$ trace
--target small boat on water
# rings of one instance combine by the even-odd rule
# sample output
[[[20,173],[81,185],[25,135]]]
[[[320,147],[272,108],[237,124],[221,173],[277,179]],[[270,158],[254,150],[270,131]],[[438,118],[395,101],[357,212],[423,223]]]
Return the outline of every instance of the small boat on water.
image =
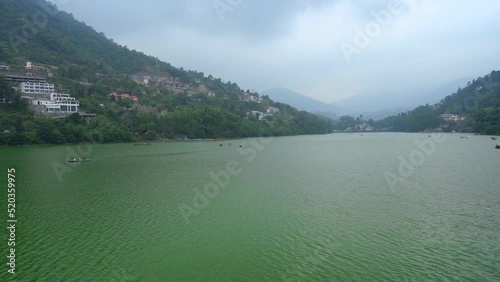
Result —
[[[496,147],[496,149],[500,149],[500,145],[496,145],[495,149]]]
[[[82,162],[91,161],[91,159],[85,158],[76,158],[68,160],[68,162],[74,163],[77,162]]]
[[[497,137],[491,137],[492,140],[497,140]]]

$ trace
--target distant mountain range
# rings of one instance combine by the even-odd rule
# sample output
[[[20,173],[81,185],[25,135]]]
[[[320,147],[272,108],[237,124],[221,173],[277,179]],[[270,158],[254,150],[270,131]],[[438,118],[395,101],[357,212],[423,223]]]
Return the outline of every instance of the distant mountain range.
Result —
[[[381,119],[394,114],[411,109],[411,107],[405,108],[396,108],[377,111],[366,111],[353,109],[340,106],[335,104],[325,103],[320,101],[285,88],[274,88],[262,92],[261,94],[269,96],[271,99],[291,105],[297,109],[307,111],[319,115],[334,119],[337,119],[344,115],[358,116],[362,114],[366,119]]]
[[[310,97],[285,88],[274,88],[262,92],[261,95],[267,95],[273,100],[289,104],[299,109],[334,119],[337,119],[344,115],[357,116],[362,114],[365,118],[377,120],[393,115],[410,110],[421,104],[435,104],[448,95],[454,92],[460,87],[462,87],[474,79],[472,76],[456,79],[437,87],[424,91],[410,95],[411,99],[403,97],[397,93],[391,94],[384,93],[384,95],[361,95],[344,99],[335,103],[325,103]],[[404,105],[399,107],[391,107],[391,105]]]
[[[271,99],[288,104],[301,110],[307,111],[313,113],[330,113],[335,115],[339,117],[342,115],[347,114],[353,112],[350,110],[345,108],[339,107],[333,104],[328,104],[286,88],[274,88],[265,91],[260,94],[264,95],[268,95]]]
[[[411,109],[419,105],[432,104],[438,103],[442,99],[448,95],[457,91],[458,88],[467,85],[467,81],[472,81],[475,77],[470,76],[455,79],[440,85],[431,85],[417,89],[409,87],[403,91],[396,90],[392,91],[376,92],[367,93],[352,97],[347,98],[336,102],[336,105],[341,107],[353,109],[359,111],[378,111],[390,108],[399,107]]]

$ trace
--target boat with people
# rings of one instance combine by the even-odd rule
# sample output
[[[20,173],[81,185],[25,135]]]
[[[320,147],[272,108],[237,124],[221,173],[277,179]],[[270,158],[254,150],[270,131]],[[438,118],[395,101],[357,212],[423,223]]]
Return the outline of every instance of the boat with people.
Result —
[[[70,162],[83,162],[90,161],[92,160],[85,157],[79,158],[81,157],[76,157],[78,158],[74,158],[67,161]]]

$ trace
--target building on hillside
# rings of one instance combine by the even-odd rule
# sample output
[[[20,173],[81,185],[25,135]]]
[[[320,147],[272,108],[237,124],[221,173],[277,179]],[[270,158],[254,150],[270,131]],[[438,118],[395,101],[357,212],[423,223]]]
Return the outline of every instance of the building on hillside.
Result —
[[[262,103],[263,101],[263,99],[259,97],[252,95],[251,95],[247,93],[243,93],[238,95],[239,100],[245,102],[251,102]]]
[[[269,115],[266,113],[258,111],[250,111],[252,112],[248,112],[247,115],[248,116],[258,117],[259,122],[260,121],[267,117],[267,116],[271,116],[273,115]]]
[[[24,98],[30,101],[32,105],[36,105],[36,106],[40,105],[44,105],[52,103],[52,102],[50,99],[50,95],[45,95],[37,95],[37,97],[31,96],[22,96],[22,98]]]
[[[28,75],[21,75],[7,74],[6,76],[5,74],[5,79],[7,82],[16,83],[30,82],[39,83],[45,83],[46,81],[44,77],[39,77]]]
[[[10,65],[7,64],[3,62],[0,62],[0,69],[5,70],[10,70]]]
[[[112,97],[125,99],[129,99],[134,101],[138,101],[138,97],[136,96],[130,95],[126,93],[122,94],[119,94],[114,92],[110,94],[109,95],[110,99]]]
[[[45,65],[41,64],[37,64],[30,62],[26,62],[26,64],[25,68],[29,70],[34,70],[45,71],[49,71],[49,70]]]
[[[43,82],[22,82],[20,85],[20,89],[23,94],[49,94],[54,93],[54,84],[51,84]]]
[[[99,73],[95,73],[95,76],[99,79],[104,79],[110,77],[111,77],[111,76]]]
[[[279,112],[280,110],[278,108],[274,107],[269,107],[267,110],[267,114],[270,115],[272,115]]]
[[[159,83],[160,86],[169,88],[180,89],[187,90],[189,89],[189,85],[181,82],[173,81],[163,81]]]
[[[456,121],[461,121],[465,120],[465,117],[457,115],[451,114],[442,114],[438,117],[446,121],[453,121],[458,122]]]
[[[64,102],[57,102],[46,104],[44,105],[47,113],[76,113],[78,112],[79,102],[77,101],[66,101]]]
[[[242,94],[238,95],[239,100],[245,102],[251,102],[255,100],[255,97],[248,94]]]
[[[43,95],[43,97],[31,97],[23,96],[23,98],[29,99],[33,105],[44,106],[44,112],[52,114],[53,113],[78,113],[79,102],[76,98],[72,97],[68,94],[54,93],[49,94],[51,95]]]

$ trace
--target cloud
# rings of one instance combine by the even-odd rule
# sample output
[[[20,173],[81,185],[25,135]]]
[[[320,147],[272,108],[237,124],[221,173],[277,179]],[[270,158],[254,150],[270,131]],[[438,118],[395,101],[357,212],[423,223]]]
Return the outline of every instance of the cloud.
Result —
[[[411,95],[432,86],[445,83],[458,77],[484,75],[494,69],[498,69],[500,40],[496,35],[500,33],[500,4],[495,0],[463,1],[401,0],[401,11],[393,14],[384,22],[377,18],[395,4],[390,0],[364,1],[340,0],[293,0],[289,1],[239,0],[196,0],[174,1],[149,0],[138,2],[112,0],[106,1],[89,0],[85,1],[68,0],[68,4],[59,6],[122,44],[158,57],[177,66],[196,70],[238,83],[244,88],[260,90],[280,86],[329,102],[352,96],[365,97],[376,95]],[[349,62],[340,46],[341,42],[355,46],[355,40],[361,30],[365,33],[367,29],[377,36],[368,36],[369,44],[358,49]],[[221,3],[227,5],[221,18],[215,6]]]

